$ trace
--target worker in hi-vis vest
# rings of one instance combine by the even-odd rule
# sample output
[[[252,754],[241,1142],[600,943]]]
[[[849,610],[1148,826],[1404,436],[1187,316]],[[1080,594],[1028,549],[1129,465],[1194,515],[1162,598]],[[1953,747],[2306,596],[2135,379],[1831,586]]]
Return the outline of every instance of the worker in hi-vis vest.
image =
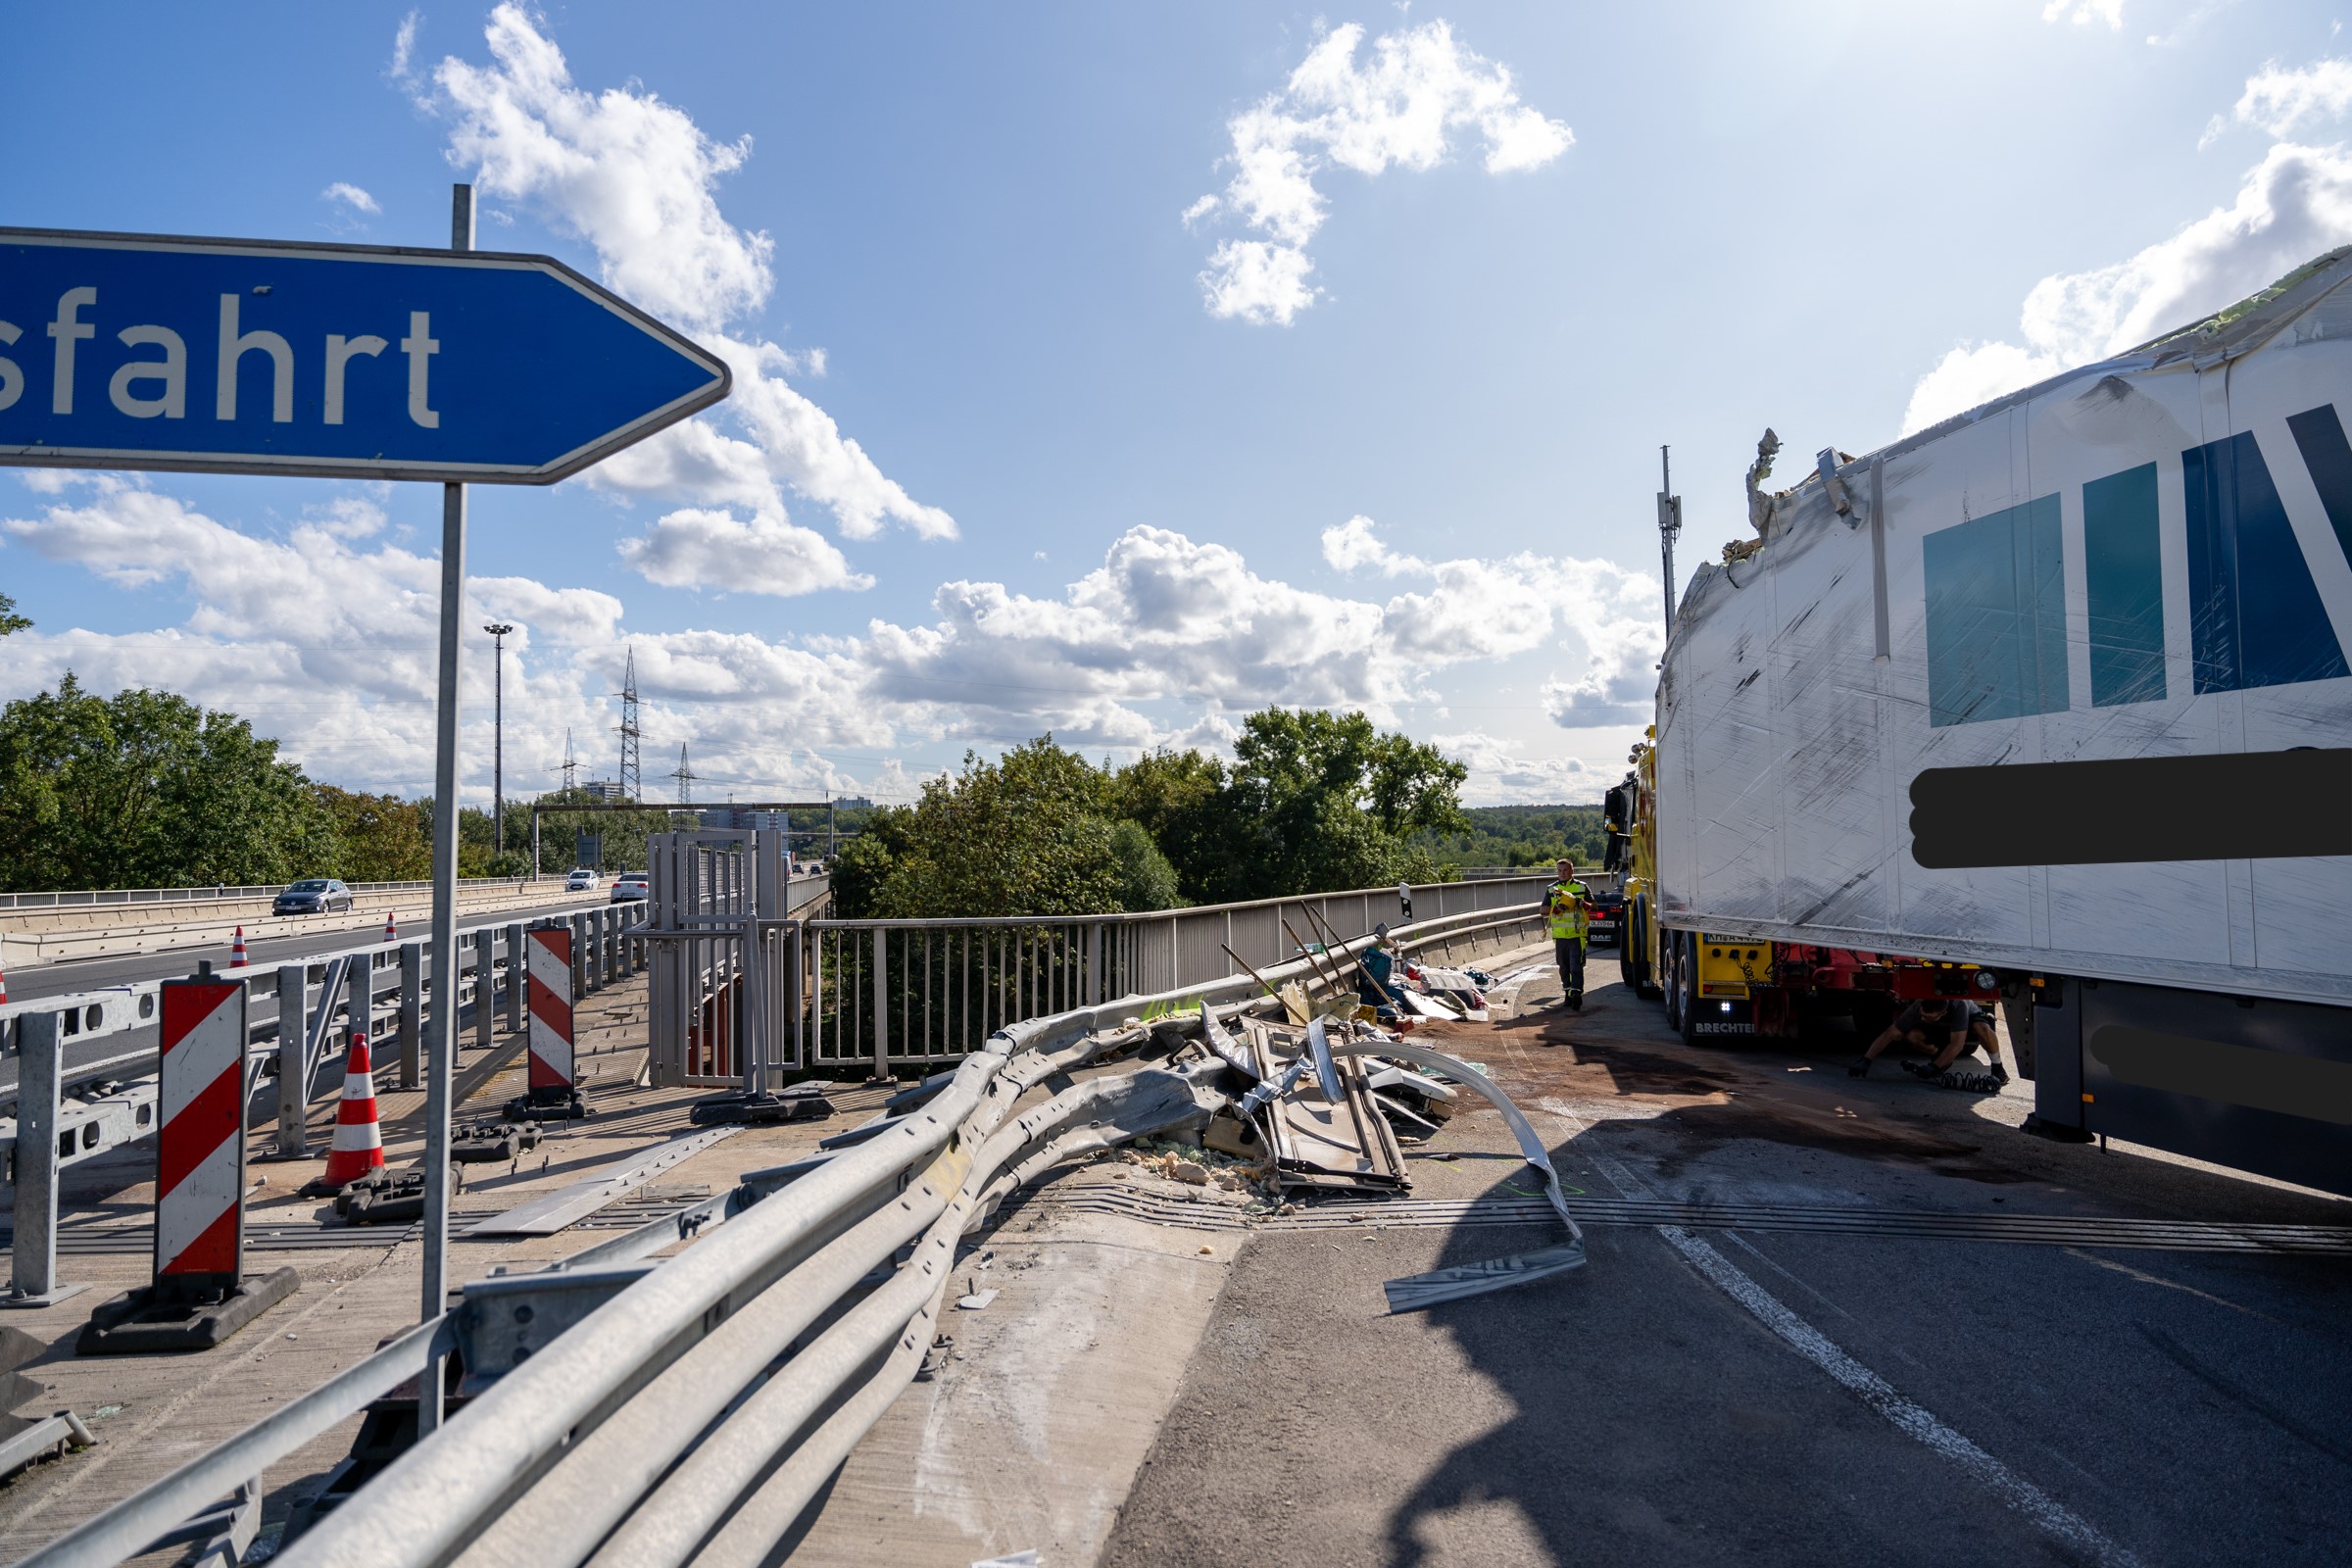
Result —
[[[1544,905],[1567,1004],[1573,1009],[1581,1010],[1586,950],[1590,927],[1586,886],[1576,879],[1574,862],[1564,858],[1556,862],[1557,879],[1546,891]]]

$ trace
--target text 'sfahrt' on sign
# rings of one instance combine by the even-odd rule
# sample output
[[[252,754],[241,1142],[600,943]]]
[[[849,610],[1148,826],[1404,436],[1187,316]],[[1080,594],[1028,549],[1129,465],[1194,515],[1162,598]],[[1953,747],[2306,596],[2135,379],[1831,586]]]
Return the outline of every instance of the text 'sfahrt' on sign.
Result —
[[[497,253],[0,229],[0,464],[466,482],[551,483],[727,396],[731,373],[717,356],[550,258]]]

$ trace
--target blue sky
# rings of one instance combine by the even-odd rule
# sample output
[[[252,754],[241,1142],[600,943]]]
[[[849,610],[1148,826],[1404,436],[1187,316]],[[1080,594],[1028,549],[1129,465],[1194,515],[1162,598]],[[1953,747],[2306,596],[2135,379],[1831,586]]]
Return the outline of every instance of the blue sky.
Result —
[[[13,225],[441,244],[454,177],[481,188],[481,246],[557,254],[729,354],[740,390],[722,409],[561,487],[474,489],[468,622],[509,619],[509,788],[552,785],[567,726],[589,775],[613,771],[614,684],[630,648],[645,691],[649,794],[688,742],[705,797],[911,792],[920,775],[1044,731],[1114,758],[1155,743],[1217,746],[1266,702],[1362,708],[1469,760],[1473,801],[1595,799],[1642,725],[1657,640],[1656,446],[1673,442],[1690,561],[1743,533],[1740,475],[1766,423],[1780,430],[1790,481],[1822,445],[1852,451],[2222,305],[2352,233],[2352,63],[2327,7],[2175,0],[1974,0],[1973,4],[1600,7],[1563,5],[835,7],[738,5],[46,7],[13,21],[20,85],[0,103]],[[0,479],[0,585],[37,624],[0,645],[0,698],[42,690],[70,665],[90,685],[159,684],[251,716],[318,778],[415,794],[430,780],[430,653],[438,498],[432,486],[23,471]],[[488,796],[488,658],[484,639],[467,671],[467,794]],[[0,318],[37,323],[53,302],[6,298]]]

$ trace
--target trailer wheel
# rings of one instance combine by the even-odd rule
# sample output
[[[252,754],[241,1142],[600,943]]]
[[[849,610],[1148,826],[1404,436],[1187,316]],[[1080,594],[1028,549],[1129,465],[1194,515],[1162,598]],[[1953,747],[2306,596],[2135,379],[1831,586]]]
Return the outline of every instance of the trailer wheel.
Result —
[[[1682,966],[1679,931],[1666,931],[1661,938],[1661,960],[1663,965],[1662,990],[1668,1027],[1679,1032],[1684,1028],[1681,1002],[1680,971]]]
[[[1698,1009],[1697,983],[1697,939],[1693,936],[1676,968],[1674,978],[1680,1017],[1679,1027],[1685,1045],[1695,1048],[1703,1042],[1697,1031]]]

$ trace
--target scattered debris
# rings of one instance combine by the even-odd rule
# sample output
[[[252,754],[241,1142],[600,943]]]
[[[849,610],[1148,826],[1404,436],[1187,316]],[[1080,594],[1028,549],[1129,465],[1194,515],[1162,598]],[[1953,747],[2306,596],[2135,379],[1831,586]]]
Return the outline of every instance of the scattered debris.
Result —
[[[997,1288],[991,1288],[963,1296],[957,1299],[956,1304],[959,1309],[976,1311],[987,1308],[1001,1293]]]

